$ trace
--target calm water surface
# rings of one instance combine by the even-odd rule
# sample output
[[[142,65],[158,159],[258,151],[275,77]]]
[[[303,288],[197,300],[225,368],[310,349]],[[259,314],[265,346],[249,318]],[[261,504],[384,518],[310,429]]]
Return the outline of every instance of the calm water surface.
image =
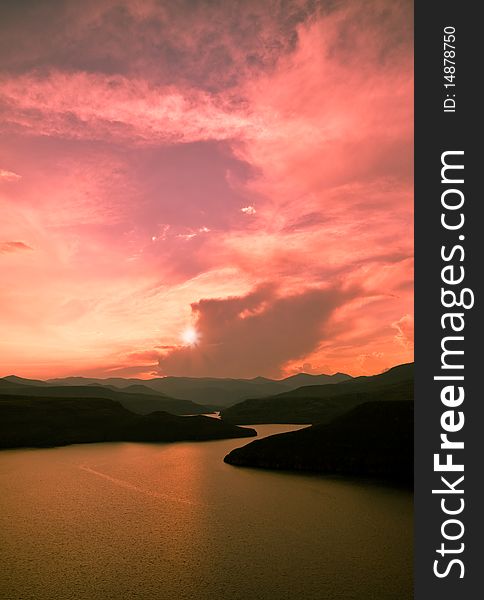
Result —
[[[0,599],[9,600],[410,600],[412,596],[412,494],[375,484],[311,476],[238,468],[223,464],[222,457],[233,448],[246,444],[247,439],[197,443],[155,444],[122,443],[79,445],[43,450],[17,450],[0,452]],[[255,426],[261,436],[299,427],[279,425]]]

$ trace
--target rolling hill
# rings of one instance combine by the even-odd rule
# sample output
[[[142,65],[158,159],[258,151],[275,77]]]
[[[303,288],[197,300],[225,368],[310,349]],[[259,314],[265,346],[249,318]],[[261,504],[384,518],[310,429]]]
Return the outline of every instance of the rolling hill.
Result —
[[[365,403],[358,406],[327,424],[316,425],[293,432],[276,435],[254,441],[229,453],[224,459],[227,464],[239,466],[273,469],[308,471],[337,475],[373,477],[397,481],[411,486],[413,481],[413,401],[396,401],[392,402],[378,401]]]
[[[200,414],[211,412],[212,408],[187,400],[172,398],[156,392],[151,389],[141,385],[128,386],[122,390],[111,386],[102,386],[98,384],[94,384],[79,386],[51,386],[46,384],[32,385],[27,384],[28,380],[24,380],[21,384],[16,382],[14,378],[8,377],[0,380],[0,394],[16,395],[33,397],[55,398],[66,397],[83,399],[96,398],[105,398],[119,402],[123,407],[133,412],[141,414],[147,414],[157,411],[164,411],[177,415]]]
[[[331,385],[321,385],[301,387],[291,391],[265,398],[249,399],[221,411],[221,418],[228,422],[238,424],[275,423],[305,423],[310,424],[327,422],[357,405],[374,400],[389,401],[408,400],[413,399],[413,364],[403,364],[395,367],[379,375],[359,377]]]
[[[185,440],[208,440],[228,438],[247,437],[256,435],[254,430],[234,426],[213,418],[204,416],[177,416],[164,412],[156,412],[146,415],[132,413],[117,402],[106,398],[48,397],[40,397],[0,394],[0,448],[35,447],[43,447],[82,443],[125,441],[148,442],[169,442]]]

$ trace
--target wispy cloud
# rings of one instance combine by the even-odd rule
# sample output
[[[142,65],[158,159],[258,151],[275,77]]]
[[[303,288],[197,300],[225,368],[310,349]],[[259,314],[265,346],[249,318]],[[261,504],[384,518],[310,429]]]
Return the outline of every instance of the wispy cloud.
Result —
[[[12,253],[26,251],[33,249],[28,245],[23,242],[19,241],[7,241],[3,242],[0,242],[0,253]]]
[[[14,172],[2,169],[0,169],[0,181],[13,182],[17,181],[21,179],[21,176]]]

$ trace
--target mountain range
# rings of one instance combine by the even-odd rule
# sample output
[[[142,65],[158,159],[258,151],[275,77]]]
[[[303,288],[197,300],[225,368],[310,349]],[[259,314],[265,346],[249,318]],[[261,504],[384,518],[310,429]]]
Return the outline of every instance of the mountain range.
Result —
[[[254,398],[245,400],[221,411],[221,419],[236,424],[279,423],[305,423],[310,424],[327,422],[357,405],[376,400],[389,401],[408,400],[413,398],[413,362],[394,367],[379,375],[350,378],[332,385],[311,385],[297,388],[297,389],[263,398]]]
[[[221,408],[235,404],[247,398],[263,397],[290,391],[305,385],[323,385],[334,384],[351,379],[349,375],[338,373],[331,375],[315,375],[304,373],[300,373],[281,380],[274,380],[262,377],[246,379],[172,377],[155,378],[146,380],[134,378],[108,378],[104,379],[80,377],[70,377],[59,379],[49,379],[45,381],[26,379],[12,375],[0,379],[0,394],[7,383],[32,386],[37,388],[54,387],[73,387],[85,389],[94,386],[102,386],[102,389],[132,393],[162,396],[166,396],[172,399],[185,400],[204,405],[204,412],[214,408]],[[198,407],[192,407],[191,412],[196,413]]]
[[[288,437],[275,436],[261,446],[251,444],[230,454],[225,461],[232,464],[333,472],[388,475],[389,464],[393,461],[399,473],[405,471],[407,463],[392,447],[386,432],[391,431],[407,445],[409,404],[413,398],[413,364],[403,364],[378,375],[353,378],[341,373],[332,376],[300,374],[279,381],[259,377],[252,379],[232,379],[167,377],[148,380],[112,378],[108,379],[70,378],[43,381],[11,376],[0,379],[0,447],[47,446],[99,441],[168,441],[229,438],[256,435],[254,430],[237,426],[260,423],[300,423],[313,425]],[[220,420],[201,415],[220,407],[220,402],[225,403],[221,408]],[[377,447],[388,456],[390,463],[378,458]],[[365,441],[369,436],[381,441],[375,447]],[[407,423],[402,431],[398,429],[402,421]]]
[[[129,385],[121,389],[112,386],[95,384],[85,385],[49,385],[48,382],[27,380],[13,376],[0,379],[0,394],[19,395],[27,397],[62,398],[102,398],[117,401],[125,408],[135,413],[142,414],[147,414],[157,411],[163,411],[178,415],[201,414],[211,412],[213,408],[187,400],[172,398],[142,385]]]

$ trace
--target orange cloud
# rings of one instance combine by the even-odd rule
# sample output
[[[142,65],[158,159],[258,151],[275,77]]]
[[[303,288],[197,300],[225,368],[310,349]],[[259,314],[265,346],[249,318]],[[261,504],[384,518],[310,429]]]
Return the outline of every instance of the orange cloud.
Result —
[[[23,242],[19,241],[8,241],[6,242],[0,242],[0,253],[10,253],[27,250],[32,250],[32,248]]]

